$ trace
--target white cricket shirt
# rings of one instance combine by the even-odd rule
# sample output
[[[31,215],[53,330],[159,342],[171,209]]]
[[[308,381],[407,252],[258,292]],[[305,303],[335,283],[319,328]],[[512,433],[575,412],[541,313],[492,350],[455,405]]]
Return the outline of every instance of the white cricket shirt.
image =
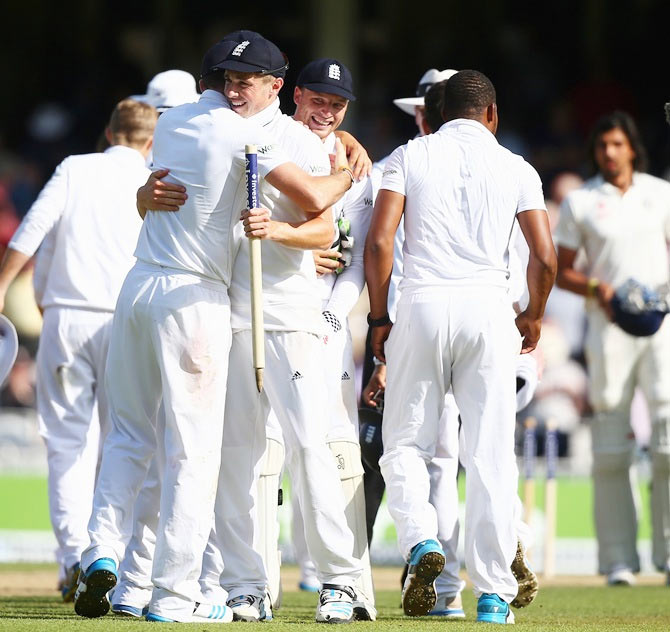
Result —
[[[104,153],[70,156],[59,165],[33,205],[10,242],[10,247],[31,257],[48,234],[47,248],[40,256],[39,304],[44,308],[56,306],[113,312],[123,280],[135,261],[133,254],[142,223],[136,208],[136,192],[149,176],[142,153],[128,147],[117,145],[107,149]]]
[[[652,288],[668,282],[669,264],[667,244],[670,240],[670,183],[647,174],[635,173],[630,187],[623,195],[618,188],[598,176],[587,181],[581,188],[570,193],[562,203],[559,222],[555,236],[556,244],[572,250],[584,249],[586,257],[586,275],[606,282],[616,288],[631,278]],[[587,300],[587,309],[596,308],[594,300]]]
[[[149,211],[146,215],[135,253],[138,260],[191,273],[228,284],[231,276],[234,250],[233,227],[238,222],[241,210],[246,207],[245,164],[244,150],[246,144],[256,144],[258,149],[258,170],[261,177],[286,161],[285,155],[260,126],[235,114],[222,94],[213,90],[204,90],[198,102],[172,108],[161,115],[156,126],[153,145],[154,165],[157,169],[166,168],[171,171],[165,179],[185,186],[188,198],[178,212]]]
[[[372,194],[372,182],[369,176],[355,182],[333,208],[334,229],[337,231],[338,220],[343,218],[349,220],[354,244],[351,252],[352,256],[351,264],[339,274],[326,274],[319,277],[320,294],[325,309],[335,314],[340,322],[344,322],[358,300],[365,284],[365,280],[363,260],[365,241],[370,223],[373,203]],[[331,133],[322,143],[327,154],[335,153],[335,134]]]
[[[319,334],[323,329],[320,300],[312,251],[292,248],[264,239],[261,243],[263,278],[263,305],[265,329],[269,331],[305,331]],[[277,99],[269,106],[246,121],[256,125],[263,125],[263,129],[283,151],[287,158],[312,175],[330,175],[330,163],[319,138],[303,125],[279,111],[279,100]],[[231,302],[231,323],[234,330],[250,329],[251,325],[250,301],[249,240],[245,237],[242,224],[238,221],[235,230],[236,254],[229,294]],[[300,207],[268,183],[263,181],[260,191],[260,204],[271,211],[273,220],[285,222],[302,223],[308,218]],[[236,214],[239,220],[239,210],[246,208],[246,199]]]
[[[445,287],[455,285],[490,285],[508,287],[508,257],[509,245],[516,214],[525,210],[545,209],[541,181],[536,171],[522,158],[499,145],[494,135],[479,122],[467,119],[457,119],[444,124],[436,133],[412,140],[394,151],[386,164],[381,188],[403,194],[406,199],[404,213],[405,239],[403,249],[404,275],[399,288],[404,293],[431,287]]]

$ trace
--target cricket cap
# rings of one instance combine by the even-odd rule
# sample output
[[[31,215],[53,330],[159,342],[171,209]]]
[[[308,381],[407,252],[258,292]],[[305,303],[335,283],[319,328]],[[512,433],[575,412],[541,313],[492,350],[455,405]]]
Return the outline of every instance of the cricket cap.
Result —
[[[306,88],[318,92],[337,95],[352,101],[356,100],[353,90],[353,82],[351,73],[345,65],[333,58],[320,58],[309,63],[300,71],[296,83],[299,88]]]
[[[416,106],[424,106],[424,96],[433,84],[449,79],[459,71],[452,69],[446,69],[441,71],[431,68],[424,73],[417,86],[415,97],[411,97],[394,99],[393,103],[403,111],[414,116]]]
[[[210,49],[203,60],[201,76],[221,70],[231,70],[239,72],[256,73],[278,77],[284,77],[289,66],[287,57],[276,45],[259,34],[252,31],[240,30],[227,35],[223,40]]]
[[[190,73],[180,70],[168,70],[158,74],[148,83],[146,94],[142,95],[132,95],[131,99],[152,105],[160,112],[183,104],[197,101],[199,97],[196,87],[196,81]]]

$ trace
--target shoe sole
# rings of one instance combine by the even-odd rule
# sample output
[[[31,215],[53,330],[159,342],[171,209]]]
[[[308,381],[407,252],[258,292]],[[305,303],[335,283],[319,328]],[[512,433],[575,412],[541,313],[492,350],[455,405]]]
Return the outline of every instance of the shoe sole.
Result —
[[[402,606],[405,614],[412,617],[428,615],[435,605],[437,597],[434,586],[434,582],[444,568],[445,558],[441,553],[434,551],[423,555],[416,566],[413,576],[409,575],[409,583],[402,596]]]
[[[116,575],[110,571],[106,570],[99,570],[93,572],[85,581],[86,587],[86,591],[80,593],[75,602],[74,608],[76,613],[81,616],[89,618],[96,618],[106,615],[110,608],[110,604],[107,598],[107,593],[116,585],[117,579]]]
[[[487,613],[477,614],[477,622],[489,623],[500,624],[513,624],[514,620],[511,616],[509,621],[508,618],[509,614]]]
[[[511,571],[518,583],[518,591],[516,596],[510,605],[516,608],[522,608],[528,606],[537,596],[539,589],[539,584],[536,574],[530,569],[526,563],[523,552],[519,543],[516,554],[511,566]]]
[[[62,589],[61,591],[64,604],[65,603],[69,603],[73,601],[77,589],[80,573],[80,569],[77,569],[74,573],[71,584],[68,589],[64,593]]]

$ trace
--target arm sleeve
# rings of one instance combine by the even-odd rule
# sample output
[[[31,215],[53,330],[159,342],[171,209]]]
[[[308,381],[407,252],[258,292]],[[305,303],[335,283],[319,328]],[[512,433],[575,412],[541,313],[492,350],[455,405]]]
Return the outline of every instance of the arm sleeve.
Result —
[[[389,190],[406,196],[406,171],[407,145],[403,145],[395,150],[390,156],[384,167],[381,184],[380,188]]]
[[[543,193],[541,180],[536,170],[526,161],[522,161],[521,165],[520,182],[518,203],[516,212],[518,213],[529,210],[546,210],[545,198]]]
[[[573,201],[570,195],[563,200],[560,209],[560,216],[558,224],[556,228],[554,237],[556,245],[560,246],[573,250],[578,250],[582,244],[582,235],[575,214]]]
[[[372,212],[372,184],[369,177],[357,183],[345,197],[344,208],[344,217],[350,220],[351,226],[351,234],[354,239],[351,264],[337,277],[326,309],[334,313],[340,321],[346,318],[355,305],[359,298],[365,283],[363,259],[365,241],[370,223]]]
[[[44,238],[58,222],[64,211],[66,205],[68,190],[67,159],[56,168],[54,173],[43,189],[23,220],[9,244],[11,248],[31,257],[36,251]]]

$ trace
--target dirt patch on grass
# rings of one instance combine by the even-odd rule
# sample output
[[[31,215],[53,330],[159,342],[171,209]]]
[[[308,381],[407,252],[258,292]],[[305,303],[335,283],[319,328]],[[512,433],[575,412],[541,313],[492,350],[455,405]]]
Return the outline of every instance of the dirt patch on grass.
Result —
[[[8,568],[3,568],[0,564],[0,597],[18,596],[58,596],[57,587],[58,574],[56,566],[52,568],[46,568],[42,565],[32,569],[28,564],[25,568],[17,569],[13,565]],[[604,586],[604,577],[592,575],[568,576],[561,575],[546,581],[540,575],[540,586]],[[400,583],[401,569],[396,567],[374,567],[373,572],[374,581],[376,590],[397,590],[400,594]],[[296,566],[284,566],[282,570],[282,582],[284,591],[291,592],[298,590],[299,572]],[[638,585],[662,585],[664,581],[663,574],[647,574],[638,576]],[[468,580],[464,573],[463,579]]]

